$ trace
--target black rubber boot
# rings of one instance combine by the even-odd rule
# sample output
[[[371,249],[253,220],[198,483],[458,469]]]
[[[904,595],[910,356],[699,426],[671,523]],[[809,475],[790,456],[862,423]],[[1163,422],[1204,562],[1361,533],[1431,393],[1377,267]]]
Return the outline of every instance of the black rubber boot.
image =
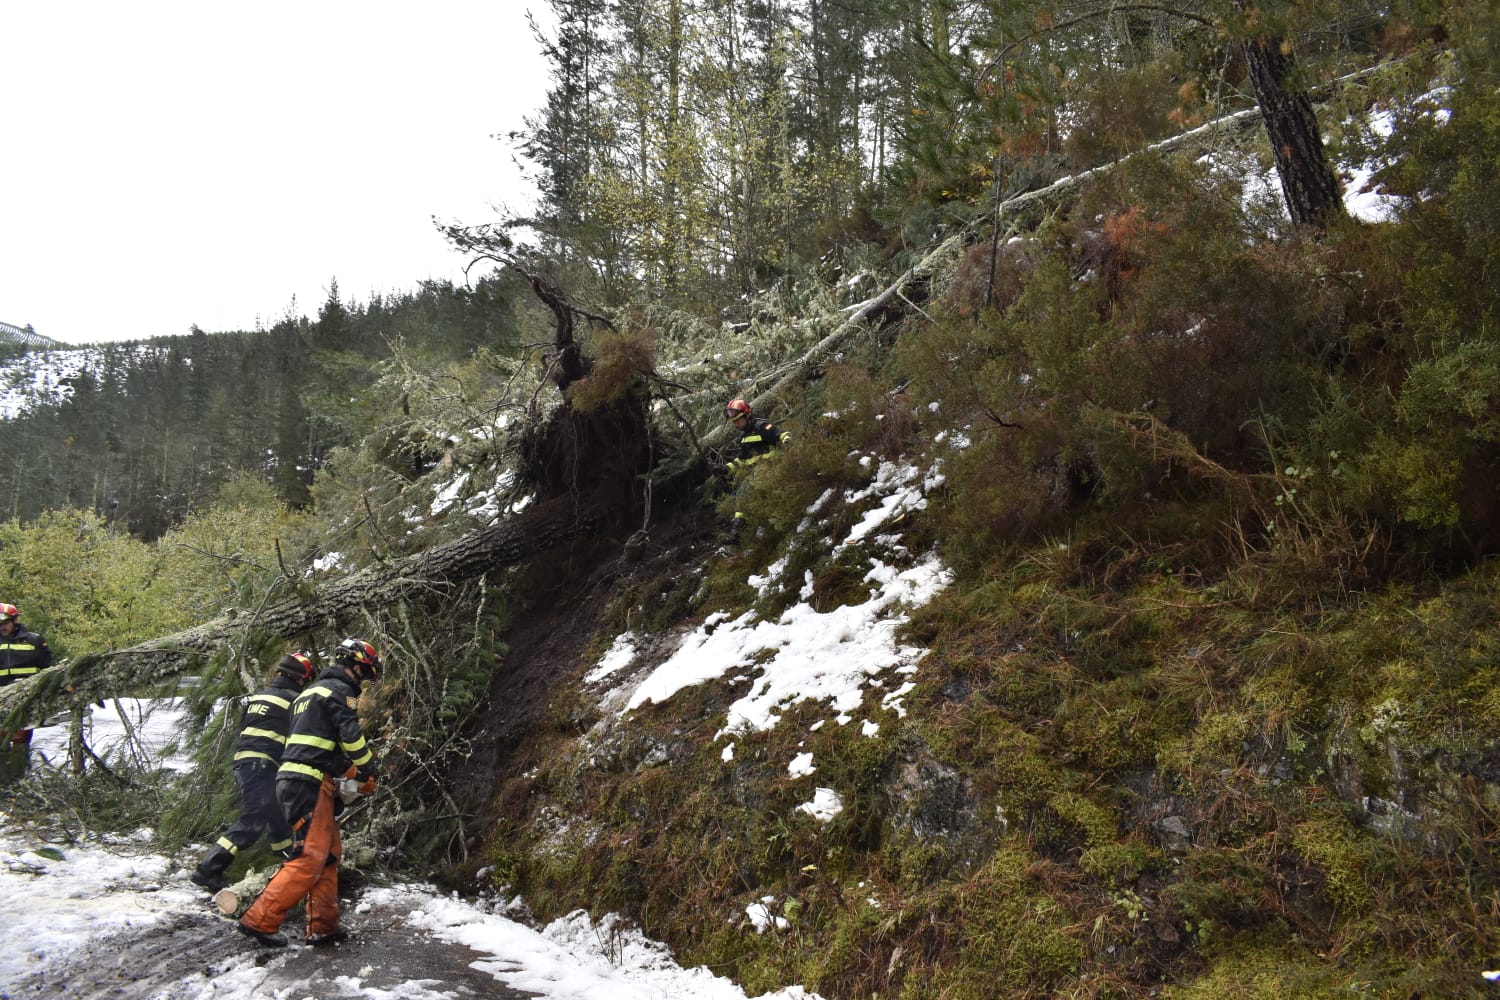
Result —
[[[191,881],[211,894],[215,894],[228,886],[228,882],[220,873],[213,871],[205,871],[201,865],[189,875]]]
[[[234,860],[234,855],[220,845],[216,845],[213,850],[199,862],[189,880],[213,894],[229,885],[224,873]]]
[[[275,948],[287,947],[289,939],[278,933],[272,933],[258,930],[250,927],[241,922],[236,925],[241,933],[251,938],[264,947]]]
[[[349,931],[342,927],[332,932],[324,934],[310,935],[306,939],[308,944],[314,947],[322,947],[336,945],[349,939]]]

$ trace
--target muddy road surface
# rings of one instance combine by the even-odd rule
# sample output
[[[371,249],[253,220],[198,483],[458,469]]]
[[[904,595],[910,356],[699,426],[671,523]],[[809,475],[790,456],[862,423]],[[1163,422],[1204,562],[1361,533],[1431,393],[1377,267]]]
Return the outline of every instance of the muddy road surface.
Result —
[[[0,1000],[67,998],[78,1000],[194,1000],[213,997],[264,997],[279,1000],[368,1000],[373,997],[431,1000],[468,997],[528,1000],[538,995],[512,990],[472,963],[498,964],[496,957],[437,939],[406,923],[404,912],[394,907],[368,906],[349,916],[350,938],[340,944],[315,948],[302,944],[302,914],[294,912],[282,930],[292,943],[281,949],[265,948],[238,932],[234,921],[206,902],[201,912],[178,913],[165,920],[100,938],[83,951],[69,954],[11,984],[0,984]]]

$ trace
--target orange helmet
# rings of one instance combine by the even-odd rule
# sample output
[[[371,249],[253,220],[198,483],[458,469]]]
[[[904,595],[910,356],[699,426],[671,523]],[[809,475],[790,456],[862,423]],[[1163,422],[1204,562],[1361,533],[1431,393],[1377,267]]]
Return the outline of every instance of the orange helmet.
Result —
[[[727,420],[732,421],[742,417],[748,417],[752,415],[752,410],[749,404],[743,399],[736,398],[730,401],[725,408],[725,416]]]
[[[0,603],[0,623],[16,620],[19,616],[19,610],[13,605],[4,603]]]
[[[373,645],[363,640],[355,638],[347,638],[337,646],[335,654],[335,663],[354,669],[356,675],[365,680],[373,680],[378,677],[381,666],[381,660]]]

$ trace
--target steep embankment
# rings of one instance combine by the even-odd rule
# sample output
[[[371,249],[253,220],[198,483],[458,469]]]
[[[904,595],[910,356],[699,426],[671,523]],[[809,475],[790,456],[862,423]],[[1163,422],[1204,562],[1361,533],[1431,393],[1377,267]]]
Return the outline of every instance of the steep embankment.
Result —
[[[505,635],[508,651],[494,675],[487,699],[489,706],[475,734],[473,756],[457,779],[469,799],[489,811],[494,790],[508,780],[522,776],[543,764],[558,734],[576,735],[579,720],[570,717],[568,704],[597,656],[601,637],[610,633],[605,623],[619,614],[622,596],[654,592],[658,599],[647,614],[662,624],[689,609],[690,590],[718,543],[713,510],[702,507],[677,513],[650,531],[648,540],[626,552],[622,547],[553,550],[542,563],[526,567],[512,589],[527,595],[527,603],[513,610],[516,623]]]
[[[525,568],[512,589],[526,595],[526,605],[513,610],[516,623],[504,634],[508,651],[494,675],[487,699],[489,708],[474,735],[474,754],[458,779],[472,800],[486,805],[498,786],[541,765],[552,731],[568,725],[567,710],[559,701],[576,689],[594,659],[606,619],[616,614],[621,595],[653,590],[670,605],[673,590],[690,582],[717,545],[713,512],[707,507],[679,512],[650,530],[647,539],[626,552],[616,543],[550,551],[542,562]],[[666,616],[666,607],[657,607],[657,616]],[[685,604],[680,593],[674,603]]]
[[[512,654],[496,680],[485,748],[469,775],[492,790],[489,834],[473,858],[488,880],[518,890],[544,918],[578,908],[627,914],[693,964],[705,964],[757,991],[799,982],[827,997],[1077,995],[1325,995],[1355,981],[1453,995],[1473,986],[1494,936],[1483,915],[1493,894],[1492,699],[1461,673],[1495,679],[1493,572],[1438,587],[1399,587],[1377,597],[1311,585],[1295,595],[1272,588],[1277,572],[1255,562],[1225,565],[1217,579],[1194,575],[1207,550],[1190,539],[1190,510],[1163,511],[1153,543],[1134,550],[1085,541],[1023,551],[1004,573],[943,588],[922,542],[927,492],[942,492],[941,480],[875,461],[867,484],[826,495],[785,547],[763,539],[744,552],[710,548],[701,517],[661,527],[646,555],[561,581],[512,634]],[[1467,666],[1442,662],[1458,631],[1477,627]]]

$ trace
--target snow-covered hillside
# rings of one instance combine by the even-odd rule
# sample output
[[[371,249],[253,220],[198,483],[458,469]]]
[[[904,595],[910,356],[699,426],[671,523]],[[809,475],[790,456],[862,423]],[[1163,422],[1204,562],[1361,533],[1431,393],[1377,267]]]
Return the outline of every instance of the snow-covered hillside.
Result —
[[[165,355],[169,348],[160,345],[138,344],[124,346],[114,345],[31,351],[0,361],[0,419],[14,419],[40,406],[61,404],[73,396],[75,379],[87,372],[98,383],[110,365],[120,368],[135,365],[154,356]]]

